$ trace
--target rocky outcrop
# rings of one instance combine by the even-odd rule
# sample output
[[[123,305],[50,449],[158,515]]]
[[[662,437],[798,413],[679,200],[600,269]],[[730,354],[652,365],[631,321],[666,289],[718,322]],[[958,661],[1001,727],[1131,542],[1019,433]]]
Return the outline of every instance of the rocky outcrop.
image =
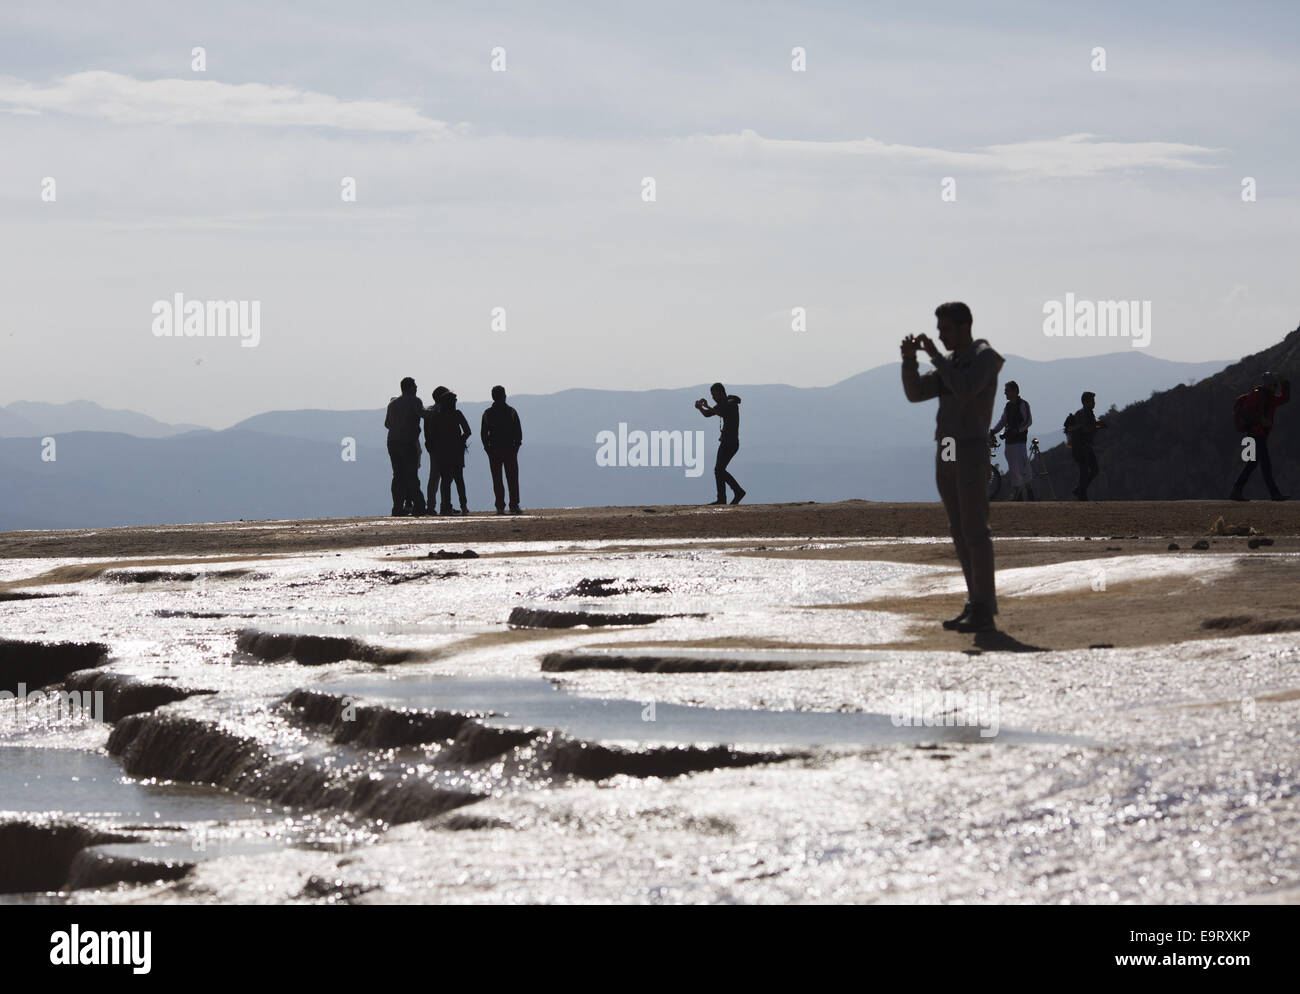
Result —
[[[63,688],[68,691],[103,694],[103,721],[115,722],[126,716],[151,711],[161,706],[193,696],[215,694],[214,690],[184,688],[171,683],[156,681],[145,681],[123,674],[98,670],[88,670],[71,674],[63,682]]]
[[[217,721],[168,710],[125,717],[114,728],[107,745],[129,775],[215,785],[257,799],[307,809],[335,809],[393,824],[426,818],[475,802],[523,780],[555,785],[568,779],[601,780],[614,776],[671,777],[704,770],[783,761],[801,754],[788,751],[744,751],[720,745],[650,746],[577,740],[555,729],[510,726],[478,714],[411,710],[375,704],[359,706],[345,696],[300,689],[280,703],[283,714],[299,724],[325,730],[332,748],[274,746],[230,730]],[[362,745],[383,751],[379,753],[359,751]]]
[[[107,645],[96,642],[46,642],[0,639],[0,690],[15,691],[18,684],[25,684],[28,691],[57,683],[73,672],[97,667],[105,663],[109,650]]]
[[[408,776],[399,771],[387,772],[378,766],[336,762],[337,756],[278,756],[256,739],[229,731],[214,721],[165,711],[127,717],[116,725],[108,741],[108,751],[119,758],[130,775],[215,785],[249,797],[310,810],[333,808],[394,824],[425,818],[480,799],[484,796],[465,790],[445,789],[436,783]]]
[[[324,728],[335,743],[349,743],[364,747],[391,748],[453,740],[464,726],[482,715],[475,713],[431,711],[387,707],[352,703],[347,697],[299,688],[283,700],[284,708],[301,721]]]
[[[628,654],[574,651],[558,651],[544,654],[540,669],[545,672],[560,672],[584,670],[606,670],[651,673],[759,672],[832,667],[846,664],[833,662],[784,660],[719,656],[679,656],[642,653]]]
[[[572,587],[554,596],[559,597],[605,597],[636,593],[643,594],[653,593],[658,594],[670,592],[668,586],[640,583],[634,579],[600,578],[584,578]]]
[[[579,627],[591,627],[647,625],[671,616],[663,614],[632,612],[616,613],[553,610],[540,608],[516,607],[510,613],[507,623],[514,628],[559,629]]]
[[[124,583],[193,582],[201,578],[205,581],[231,579],[249,576],[251,571],[247,569],[230,569],[224,570],[199,572],[195,571],[145,570],[113,570],[106,573],[104,578],[112,582]]]
[[[115,834],[69,822],[39,819],[35,820],[0,820],[0,893],[26,893],[64,889],[69,879],[70,871],[78,854],[89,846],[120,841],[134,841],[134,837]]]
[[[272,662],[291,660],[306,666],[322,665],[345,660],[363,661],[387,665],[425,657],[424,653],[414,650],[403,650],[373,646],[350,637],[306,633],[302,634],[266,632],[255,629],[244,629],[237,633],[236,646],[238,650],[259,659]]]
[[[129,855],[120,851],[92,846],[81,850],[74,857],[64,888],[70,890],[98,888],[120,884],[136,884],[178,880],[188,875],[196,865],[194,861],[171,858],[163,859],[148,858],[147,851],[149,846],[130,847],[140,850],[139,854]]]

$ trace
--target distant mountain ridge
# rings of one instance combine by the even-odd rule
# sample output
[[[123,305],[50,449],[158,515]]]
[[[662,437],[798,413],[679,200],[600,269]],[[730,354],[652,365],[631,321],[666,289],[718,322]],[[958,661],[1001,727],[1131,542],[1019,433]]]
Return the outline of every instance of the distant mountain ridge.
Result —
[[[0,468],[0,530],[273,518],[344,516],[387,513],[389,477],[382,406],[360,411],[266,411],[219,432],[172,424],[83,402],[75,405],[12,404],[0,409]],[[727,385],[741,397],[741,449],[732,468],[755,502],[864,498],[880,500],[933,499],[933,403],[909,405],[903,396],[896,362],[859,373],[828,388]],[[712,498],[712,465],[718,421],[700,417],[691,404],[708,390],[703,385],[641,392],[571,389],[548,395],[510,396],[523,421],[525,443],[521,455],[522,499],[528,507],[702,503]],[[1017,379],[1034,408],[1034,432],[1047,448],[1061,437],[1060,424],[1083,388],[1096,390],[1100,404],[1127,403],[1188,380],[1200,380],[1222,368],[1222,363],[1176,363],[1132,351],[1042,362],[1008,356],[1000,380]],[[603,467],[596,465],[597,433],[617,430],[621,421],[631,430],[701,430],[705,438],[703,475],[690,478],[684,468]],[[466,471],[471,507],[488,510],[493,502],[486,461],[477,439],[483,402],[461,404],[473,431]],[[41,437],[55,437],[56,460],[42,461]],[[345,439],[355,439],[355,461],[345,461]],[[105,426],[125,424],[153,434],[141,435]],[[15,435],[13,418],[34,429]],[[427,456],[420,477],[427,483]]]
[[[107,409],[91,401],[77,400],[60,404],[25,401],[17,401],[0,408],[0,437],[41,437],[80,431],[102,431],[117,432],[143,438],[163,438],[195,430],[207,430],[198,425],[186,424],[167,424],[135,411]]]

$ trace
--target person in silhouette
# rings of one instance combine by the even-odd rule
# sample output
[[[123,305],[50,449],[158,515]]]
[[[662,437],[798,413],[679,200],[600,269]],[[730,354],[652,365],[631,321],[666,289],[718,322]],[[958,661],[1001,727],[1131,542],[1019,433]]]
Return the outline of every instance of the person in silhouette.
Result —
[[[710,390],[714,403],[711,407],[703,397],[695,402],[696,409],[706,417],[721,417],[721,429],[715,465],[716,498],[712,505],[727,505],[726,486],[731,486],[734,495],[730,504],[739,505],[747,493],[728,471],[728,466],[739,450],[739,409],[741,398],[735,395],[729,395],[721,382],[714,382]]]
[[[997,612],[994,557],[988,518],[987,483],[990,471],[989,428],[996,397],[997,379],[1004,360],[985,340],[972,338],[973,317],[968,306],[960,301],[941,304],[935,311],[937,330],[948,355],[942,354],[928,335],[908,336],[901,343],[903,389],[909,402],[939,399],[936,423],[936,484],[948,516],[953,543],[967,584],[967,603],[959,615],[942,623],[944,627],[966,633],[992,630]],[[935,368],[923,375],[918,370],[917,350],[925,350]]]
[[[995,440],[999,431],[1003,432],[1013,500],[1036,499],[1032,489],[1032,472],[1027,447],[1028,430],[1032,423],[1030,405],[1021,397],[1017,381],[1008,381],[1004,388],[1004,395],[1007,401],[1000,419],[989,432],[990,444]]]
[[[426,509],[419,479],[420,451],[420,426],[424,408],[417,396],[417,388],[414,379],[408,376],[400,381],[400,395],[390,400],[386,411],[387,446],[393,471],[391,487],[392,516],[423,515]]]
[[[518,473],[518,452],[522,442],[522,431],[519,416],[515,409],[506,403],[506,392],[503,386],[497,384],[491,390],[492,404],[484,411],[481,421],[481,441],[489,460],[493,483],[496,511],[498,515],[505,514],[506,487],[503,483],[503,471],[509,490],[510,514],[521,514]]]
[[[433,404],[424,409],[424,445],[430,461],[430,468],[428,482],[427,508],[429,514],[433,514],[437,506],[440,486],[440,476],[434,443],[436,428],[433,420],[438,408],[438,401],[449,389],[439,384],[432,392]]]
[[[1271,372],[1265,372],[1256,387],[1237,398],[1234,404],[1234,419],[1237,430],[1243,433],[1243,444],[1247,438],[1253,441],[1254,459],[1245,459],[1243,467],[1229,495],[1231,500],[1246,501],[1243,490],[1258,464],[1262,471],[1264,480],[1272,500],[1281,501],[1289,499],[1279,489],[1274,479],[1268,447],[1268,438],[1273,426],[1277,407],[1288,402],[1290,393],[1289,380],[1281,379]]]
[[[1089,500],[1087,489],[1099,473],[1099,466],[1094,446],[1096,432],[1106,428],[1105,423],[1094,416],[1095,402],[1095,393],[1088,391],[1081,394],[1081,408],[1067,419],[1067,442],[1079,471],[1078,482],[1072,493],[1080,502]]]
[[[451,503],[451,485],[455,483],[462,513],[467,515],[468,509],[463,472],[466,444],[472,433],[463,412],[457,410],[457,394],[446,389],[438,398],[437,409],[426,423],[426,445],[429,441],[428,426],[433,428],[432,442],[435,463],[440,480],[441,500],[440,515],[447,516],[457,514]],[[432,501],[428,507],[433,514]]]

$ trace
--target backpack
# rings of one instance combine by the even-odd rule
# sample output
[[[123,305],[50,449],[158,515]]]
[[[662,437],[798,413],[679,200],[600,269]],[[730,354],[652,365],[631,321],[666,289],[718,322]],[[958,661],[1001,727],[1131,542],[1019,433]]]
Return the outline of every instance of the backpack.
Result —
[[[1067,446],[1070,445],[1072,435],[1079,426],[1079,419],[1076,411],[1067,415],[1064,421],[1063,427],[1066,437]]]
[[[1233,403],[1233,410],[1234,424],[1237,431],[1245,431],[1257,424],[1259,420],[1258,406],[1254,396],[1254,390],[1238,396]]]

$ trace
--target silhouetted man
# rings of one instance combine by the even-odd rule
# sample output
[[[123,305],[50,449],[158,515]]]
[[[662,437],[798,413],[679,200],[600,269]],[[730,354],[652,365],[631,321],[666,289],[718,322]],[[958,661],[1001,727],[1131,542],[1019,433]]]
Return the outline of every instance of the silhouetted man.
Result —
[[[722,423],[715,465],[716,498],[712,505],[727,505],[726,486],[731,486],[734,495],[731,504],[736,505],[742,501],[746,492],[728,471],[727,467],[739,450],[739,407],[741,400],[740,396],[728,395],[722,383],[716,382],[709,388],[715,405],[711,407],[704,398],[698,399],[694,407],[707,417],[719,416]]]
[[[1003,432],[1011,486],[1014,500],[1035,499],[1032,487],[1032,471],[1027,450],[1028,429],[1032,424],[1030,405],[1020,395],[1017,381],[1008,381],[1004,388],[1004,395],[1007,401],[1000,419],[989,432],[990,443],[995,439],[999,430]]]
[[[440,483],[440,474],[434,446],[434,439],[436,431],[431,422],[439,408],[439,399],[449,391],[445,386],[440,385],[432,391],[433,404],[424,409],[424,442],[426,451],[429,455],[430,465],[428,484],[427,511],[431,515],[437,506]]]
[[[941,304],[935,312],[940,339],[950,353],[944,356],[927,335],[908,336],[901,342],[903,387],[908,401],[940,400],[936,420],[936,484],[948,517],[954,546],[964,574],[969,598],[961,614],[942,623],[944,627],[962,632],[991,631],[997,611],[993,546],[988,521],[987,483],[990,470],[990,456],[987,438],[996,396],[997,378],[1004,361],[983,339],[972,339],[972,316],[969,307],[960,301]],[[917,349],[925,350],[935,369],[922,375],[918,371]]]
[[[515,409],[506,403],[506,390],[498,384],[491,389],[493,403],[484,411],[481,421],[481,441],[488,456],[493,483],[496,511],[499,515],[505,513],[505,487],[502,480],[503,472],[509,488],[510,514],[521,514],[518,475],[518,451],[522,443],[522,431],[519,417]]]
[[[1079,472],[1077,487],[1072,492],[1077,499],[1083,501],[1089,500],[1087,489],[1099,473],[1099,467],[1094,445],[1096,431],[1106,429],[1106,424],[1094,416],[1095,394],[1090,391],[1081,394],[1081,408],[1068,418],[1067,441]]]
[[[1276,501],[1288,500],[1287,496],[1281,493],[1274,480],[1268,446],[1268,438],[1272,428],[1277,407],[1289,401],[1289,379],[1280,381],[1275,374],[1266,372],[1257,386],[1234,401],[1234,418],[1237,429],[1254,442],[1254,459],[1247,459],[1229,495],[1231,500],[1246,501],[1243,489],[1258,464],[1262,470],[1264,480],[1272,499]]]
[[[437,412],[426,421],[426,445],[429,441],[429,427],[433,430],[432,444],[440,481],[441,495],[441,514],[445,516],[456,514],[451,504],[451,484],[455,483],[459,498],[462,514],[468,514],[468,510],[463,472],[466,444],[472,433],[463,412],[457,409],[457,395],[448,389],[440,395]],[[433,505],[428,509],[433,513]]]
[[[410,376],[400,382],[401,395],[389,401],[384,425],[388,430],[387,445],[393,472],[391,488],[393,507],[391,512],[392,516],[423,515],[425,506],[418,475],[420,460],[420,426],[424,407],[416,395],[416,383]]]

